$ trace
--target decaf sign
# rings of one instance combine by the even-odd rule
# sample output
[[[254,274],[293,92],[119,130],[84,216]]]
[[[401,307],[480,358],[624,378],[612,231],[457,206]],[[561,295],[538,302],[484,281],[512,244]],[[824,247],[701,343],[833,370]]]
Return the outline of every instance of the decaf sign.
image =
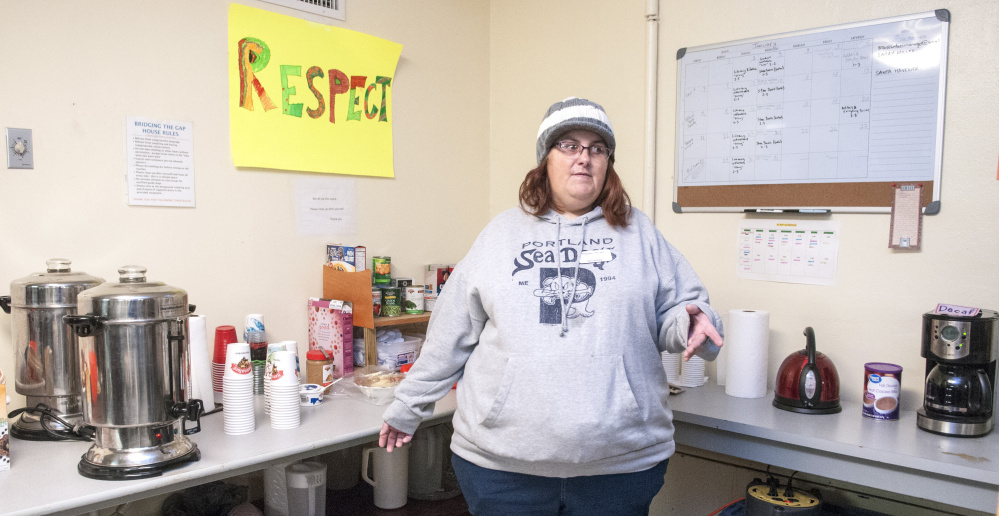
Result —
[[[388,177],[393,177],[392,144],[392,80],[402,45],[361,33],[311,22],[231,3],[229,14],[229,77],[230,129],[233,160],[236,166]]]

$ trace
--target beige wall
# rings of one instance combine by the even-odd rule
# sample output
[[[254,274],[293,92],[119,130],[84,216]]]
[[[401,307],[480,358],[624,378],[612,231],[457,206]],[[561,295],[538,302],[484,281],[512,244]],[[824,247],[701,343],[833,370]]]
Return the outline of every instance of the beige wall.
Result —
[[[617,141],[615,167],[635,202],[641,202],[645,84],[645,2],[631,0],[610,3],[596,0],[514,1],[491,2],[490,79],[490,212],[494,215],[517,204],[518,188],[526,173],[537,165],[535,146],[538,128],[547,109],[552,103],[571,96],[587,98],[601,104],[610,115]]]
[[[660,0],[657,209],[656,221],[663,234],[687,256],[710,290],[713,303],[721,312],[745,308],[771,311],[770,384],[783,357],[804,346],[803,328],[813,326],[819,349],[832,358],[840,373],[843,400],[859,401],[865,361],[888,361],[904,366],[903,405],[911,410],[921,401],[923,360],[919,357],[921,315],[939,302],[999,309],[999,276],[993,269],[999,250],[994,221],[999,209],[999,183],[996,179],[996,146],[993,136],[999,129],[999,112],[993,86],[999,83],[998,54],[999,4],[989,0],[956,0],[937,2],[918,0],[871,2],[856,0],[805,2],[793,0],[676,2]],[[842,224],[837,285],[832,287],[753,281],[736,278],[736,231],[743,214],[672,213],[676,73],[675,52],[680,48],[947,8],[951,15],[941,213],[924,219],[922,251],[902,252],[888,250],[888,214],[833,214],[827,218]],[[585,96],[604,105],[612,119],[619,142],[616,165],[635,204],[641,206],[645,60],[645,1],[607,2],[531,1],[492,2],[491,137],[493,153],[489,195],[492,214],[513,205],[522,171],[534,163],[533,145],[536,129],[547,105],[568,95]],[[587,55],[588,67],[578,58],[566,62],[564,54]]]
[[[135,263],[149,267],[148,277],[186,290],[211,328],[223,324],[241,325],[245,313],[264,313],[272,338],[297,340],[304,350],[306,339],[305,299],[321,294],[321,271],[326,243],[339,241],[365,244],[371,254],[392,256],[396,275],[419,278],[423,264],[459,261],[488,219],[489,50],[488,3],[445,0],[427,2],[349,1],[346,22],[332,23],[404,45],[393,84],[395,179],[357,178],[358,235],[298,236],[294,214],[294,179],[318,175],[233,167],[229,149],[227,14],[230,1],[181,0],[167,3],[96,0],[85,2],[33,2],[16,6],[17,15],[0,15],[0,45],[6,56],[0,71],[0,127],[32,128],[35,145],[35,170],[0,170],[0,295],[7,294],[10,281],[44,269],[46,258],[72,258],[75,268],[116,282],[118,266]],[[130,116],[193,122],[196,208],[129,207],[125,203],[124,121]],[[0,366],[12,379],[14,366],[9,315],[0,315]],[[238,2],[287,15],[297,12],[254,0]],[[12,2],[0,2],[6,11],[14,9]]]
[[[516,204],[516,191],[524,173],[535,164],[534,137],[545,108],[566,96],[585,96],[606,106],[619,140],[617,167],[636,205],[642,205],[645,89],[645,0],[582,0],[428,1],[351,0],[347,22],[332,23],[401,43],[403,50],[393,86],[396,179],[357,178],[358,235],[297,236],[293,208],[293,183],[305,174],[234,168],[228,147],[226,1],[125,2],[94,0],[87,2],[29,2],[16,6],[0,1],[0,47],[6,50],[0,73],[0,126],[32,128],[35,142],[35,170],[0,170],[0,285],[43,269],[47,257],[73,258],[76,268],[113,281],[121,264],[147,265],[150,277],[187,290],[211,325],[240,324],[245,313],[263,312],[275,338],[305,341],[304,300],[319,293],[324,243],[346,239],[366,244],[372,254],[390,254],[399,274],[416,277],[423,263],[459,261],[489,217]],[[994,135],[999,132],[995,86],[999,81],[999,4],[991,0],[796,1],[784,0],[676,2],[661,0],[657,225],[697,268],[719,310],[754,308],[772,312],[771,379],[782,357],[803,346],[802,328],[814,326],[819,346],[839,367],[845,400],[859,400],[862,364],[876,359],[904,365],[905,404],[912,409],[921,393],[920,314],[941,302],[999,309],[999,275],[992,270],[999,246],[994,227],[999,202]],[[925,218],[923,250],[914,254],[887,250],[888,215],[832,214],[842,225],[838,286],[830,287],[747,281],[735,277],[735,232],[743,214],[671,213],[676,48],[932,10],[950,8],[951,25],[941,214]],[[193,121],[197,209],[126,207],[124,203],[124,119],[129,116]],[[9,317],[0,315],[0,368],[13,376]],[[243,3],[286,14],[292,11],[252,0]]]

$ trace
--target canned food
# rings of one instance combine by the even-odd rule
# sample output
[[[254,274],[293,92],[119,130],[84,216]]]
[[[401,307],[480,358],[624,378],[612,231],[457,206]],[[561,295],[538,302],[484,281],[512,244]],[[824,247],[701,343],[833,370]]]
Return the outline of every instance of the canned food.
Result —
[[[404,300],[405,312],[408,314],[420,314],[424,313],[424,285],[410,285],[405,288]]]
[[[375,256],[372,260],[373,281],[376,286],[388,286],[391,281],[391,259],[387,256]]]
[[[381,315],[382,295],[381,289],[377,288],[372,288],[372,297],[373,315],[376,317]]]
[[[386,287],[381,289],[382,291],[382,300],[381,315],[390,317],[395,316],[400,316],[402,313],[402,301],[400,289],[396,287]]]
[[[894,364],[873,362],[865,364],[865,386],[863,405],[863,416],[883,420],[899,420],[899,398],[902,367]]]
[[[413,278],[393,278],[392,282],[392,286],[398,287],[405,297],[405,289],[409,286],[413,284]]]

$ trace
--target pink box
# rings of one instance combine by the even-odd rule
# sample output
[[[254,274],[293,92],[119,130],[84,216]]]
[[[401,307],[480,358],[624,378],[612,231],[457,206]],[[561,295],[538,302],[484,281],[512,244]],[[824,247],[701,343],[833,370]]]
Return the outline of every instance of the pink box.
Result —
[[[308,350],[322,350],[333,357],[334,376],[339,378],[353,371],[353,325],[352,304],[346,301],[309,298],[308,305]]]
[[[0,471],[10,470],[10,440],[7,416],[6,397],[6,386],[0,383]],[[0,377],[3,377],[2,373],[0,373]]]

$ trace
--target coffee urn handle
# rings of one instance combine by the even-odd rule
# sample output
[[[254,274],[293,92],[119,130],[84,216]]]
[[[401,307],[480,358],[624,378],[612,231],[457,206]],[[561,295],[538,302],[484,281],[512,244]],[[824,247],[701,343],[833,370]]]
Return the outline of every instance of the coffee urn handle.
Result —
[[[10,314],[11,312],[10,304],[12,299],[10,296],[0,296],[0,307],[5,313]]]
[[[63,316],[63,322],[71,326],[79,337],[90,337],[101,324],[103,318],[92,314],[87,315],[67,315]]]

